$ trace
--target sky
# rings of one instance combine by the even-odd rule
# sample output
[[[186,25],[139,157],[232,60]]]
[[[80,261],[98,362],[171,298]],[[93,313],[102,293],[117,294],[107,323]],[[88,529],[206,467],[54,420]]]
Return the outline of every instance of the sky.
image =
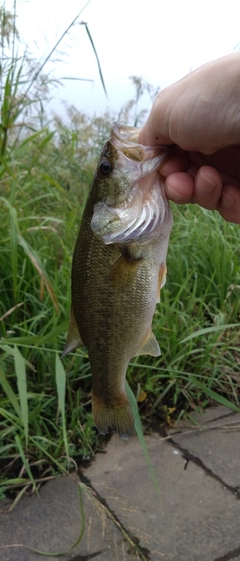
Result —
[[[59,113],[63,110],[62,100],[72,103],[80,110],[90,114],[103,112],[107,108],[116,112],[135,94],[129,76],[141,77],[156,88],[163,88],[178,80],[193,69],[207,62],[236,50],[240,42],[240,30],[239,21],[240,9],[239,0],[202,0],[197,2],[193,0],[90,0],[77,21],[60,44],[44,71],[59,79],[62,84],[54,88],[51,108]],[[69,0],[65,3],[58,0],[16,0],[17,18],[17,26],[21,36],[31,53],[39,60],[44,60],[58,39],[85,5],[87,0]],[[98,54],[108,95],[108,100],[104,93],[99,75],[96,59],[84,26],[80,24],[82,20],[87,23]],[[6,8],[13,12],[14,0],[5,0]],[[63,80],[64,77],[88,79],[92,82],[74,80]],[[149,98],[144,98],[143,102],[150,110],[151,103]]]

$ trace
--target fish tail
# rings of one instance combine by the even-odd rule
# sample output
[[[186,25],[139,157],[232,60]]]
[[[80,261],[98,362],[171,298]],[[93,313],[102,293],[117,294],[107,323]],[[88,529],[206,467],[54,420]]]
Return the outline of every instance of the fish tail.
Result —
[[[109,404],[98,398],[97,398],[92,391],[92,410],[95,423],[98,430],[101,434],[107,434],[110,429],[121,437],[126,439],[133,433],[134,425],[133,415],[126,395],[121,396],[121,400],[114,401]]]

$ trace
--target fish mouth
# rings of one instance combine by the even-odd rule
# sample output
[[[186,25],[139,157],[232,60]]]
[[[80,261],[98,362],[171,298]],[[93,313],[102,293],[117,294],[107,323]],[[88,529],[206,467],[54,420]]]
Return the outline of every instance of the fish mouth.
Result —
[[[167,159],[171,150],[171,146],[159,145],[152,147],[146,146],[138,143],[138,137],[141,129],[114,122],[112,128],[110,142],[116,150],[123,154],[132,161],[140,161],[143,165],[145,161],[150,161],[157,156],[161,162],[156,166],[158,167]],[[121,160],[119,163],[121,166]],[[142,171],[144,174],[144,169]]]
[[[112,128],[112,135],[122,143],[126,142],[128,144],[133,143],[134,145],[139,142],[138,141],[138,137],[140,130],[140,129],[131,126],[123,125],[117,122],[114,122]]]
[[[93,231],[105,244],[120,243],[136,240],[141,237],[153,236],[161,226],[167,214],[171,213],[165,193],[164,180],[158,171],[162,163],[169,157],[170,151],[169,147],[163,146],[148,147],[138,143],[139,129],[114,123],[112,129],[111,137],[109,141],[115,152],[116,156],[115,168],[117,169],[119,183],[127,179],[131,185],[128,196],[117,206],[110,204],[106,201],[100,201],[95,204],[91,225]]]

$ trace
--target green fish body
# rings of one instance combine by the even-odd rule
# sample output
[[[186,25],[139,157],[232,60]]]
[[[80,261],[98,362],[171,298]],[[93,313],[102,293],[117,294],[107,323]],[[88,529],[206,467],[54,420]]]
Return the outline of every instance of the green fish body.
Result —
[[[110,429],[126,439],[132,432],[134,427],[133,416],[125,391],[125,380],[128,363],[135,356],[141,354],[160,355],[160,349],[151,327],[156,304],[160,299],[160,290],[166,279],[166,259],[169,237],[172,225],[172,215],[164,190],[164,183],[157,169],[166,158],[166,150],[141,146],[136,141],[139,130],[114,124],[110,140],[104,146],[84,212],[73,256],[72,271],[72,305],[68,337],[63,355],[81,345],[87,346],[93,379],[92,402],[93,414],[97,428],[103,435]]]

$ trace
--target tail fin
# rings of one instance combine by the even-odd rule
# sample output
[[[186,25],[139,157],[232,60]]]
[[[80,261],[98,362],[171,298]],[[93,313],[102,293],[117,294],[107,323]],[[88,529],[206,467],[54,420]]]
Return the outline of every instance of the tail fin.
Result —
[[[128,401],[127,396],[121,399],[121,403],[119,403],[108,405],[102,400],[96,397],[92,391],[92,408],[94,420],[96,424],[98,431],[102,434],[106,434],[109,432],[109,428],[123,438],[126,439],[133,433],[134,428],[134,424],[133,415]]]

